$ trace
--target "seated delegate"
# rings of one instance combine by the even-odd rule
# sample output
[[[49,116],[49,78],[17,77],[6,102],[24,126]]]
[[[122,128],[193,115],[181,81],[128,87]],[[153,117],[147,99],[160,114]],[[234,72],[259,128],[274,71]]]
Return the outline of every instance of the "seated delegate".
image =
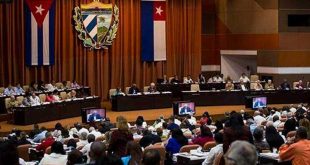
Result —
[[[140,93],[140,90],[135,83],[129,88],[128,94],[136,94]]]

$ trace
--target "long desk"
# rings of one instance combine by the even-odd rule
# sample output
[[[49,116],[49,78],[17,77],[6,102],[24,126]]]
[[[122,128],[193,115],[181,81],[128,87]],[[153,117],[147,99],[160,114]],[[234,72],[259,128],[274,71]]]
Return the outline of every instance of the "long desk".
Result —
[[[76,117],[81,115],[81,109],[86,108],[94,107],[95,108],[99,108],[100,106],[100,97],[86,97],[88,98],[67,101],[63,101],[58,103],[52,103],[38,106],[26,107],[17,107],[13,108],[13,114],[14,124],[21,125],[26,125],[44,122],[62,119],[67,118]]]
[[[310,90],[288,90],[290,91],[282,90],[266,90],[262,91],[202,91],[198,92],[184,91],[182,93],[182,100],[186,101],[187,100],[193,101],[198,106],[208,106],[231,105],[244,105],[246,102],[246,97],[249,96],[266,96],[267,98],[267,103],[270,104],[283,104],[304,103],[308,103],[310,100]]]
[[[172,94],[170,93],[163,93],[159,94],[151,94],[145,95],[117,96],[112,96],[111,100],[112,102],[112,110],[115,111],[122,111],[137,110],[150,109],[154,109],[167,108],[172,107],[173,99]]]
[[[88,87],[81,87],[83,88],[71,89],[58,90],[58,92],[64,92],[62,91],[69,92],[72,90],[74,90],[78,93],[77,94],[78,97],[91,96],[91,89]],[[0,96],[0,114],[4,114],[7,113],[6,107],[5,104],[5,99],[11,97],[9,96]],[[47,91],[42,91],[44,92],[36,92],[37,95],[44,93],[47,93]],[[25,95],[20,95],[23,96]]]

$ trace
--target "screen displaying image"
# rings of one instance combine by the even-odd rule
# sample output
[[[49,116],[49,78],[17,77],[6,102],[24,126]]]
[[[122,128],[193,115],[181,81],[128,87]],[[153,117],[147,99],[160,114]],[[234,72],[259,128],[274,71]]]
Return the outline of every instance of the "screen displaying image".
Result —
[[[178,114],[181,115],[191,115],[195,114],[195,103],[193,102],[180,102],[178,105]]]
[[[91,122],[95,122],[102,121],[104,118],[105,120],[106,114],[106,113],[105,109],[90,109],[86,110],[86,115],[87,123]]]
[[[253,100],[252,108],[254,109],[263,108],[267,106],[267,98],[265,97],[254,97]]]

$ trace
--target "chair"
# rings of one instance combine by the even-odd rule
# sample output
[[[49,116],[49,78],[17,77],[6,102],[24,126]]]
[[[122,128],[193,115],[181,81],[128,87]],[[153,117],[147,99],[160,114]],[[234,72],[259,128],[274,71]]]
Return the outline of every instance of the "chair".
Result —
[[[29,91],[29,87],[30,89],[29,85],[25,85],[24,84],[23,89],[25,92]]]
[[[293,83],[292,89],[296,89],[295,88],[299,82],[293,82]],[[0,93],[1,93],[1,92],[0,91]]]
[[[64,87],[63,83],[59,82],[58,82],[54,85],[58,88],[56,89],[62,89]]]
[[[255,85],[256,83],[251,82],[250,85],[250,89],[253,90],[255,89]]]
[[[145,148],[144,152],[148,150],[155,150],[159,151],[161,159],[160,162],[161,165],[164,165],[164,161],[166,157],[166,151],[164,146],[160,145],[152,145],[154,146],[149,146]]]
[[[130,87],[126,87],[125,90],[125,94],[129,94],[129,91]]]
[[[219,153],[221,154],[217,154],[215,157],[214,162],[213,160],[213,165],[220,165],[221,164],[222,156],[223,158],[223,153]]]
[[[184,83],[186,79],[187,81],[187,77],[183,77],[183,81]]]
[[[47,149],[46,147],[45,154],[51,154],[51,147],[50,145]]]
[[[24,96],[20,96],[16,97],[16,99],[19,104],[23,104],[22,103],[24,99]]]
[[[195,145],[197,144],[193,145],[186,145],[182,147],[181,146],[180,153],[183,152],[188,152],[188,153],[192,150],[194,150],[200,147],[200,145]]]
[[[30,147],[31,149],[31,144],[24,144],[26,145],[21,145],[17,147],[17,151],[19,158],[21,158],[25,160],[26,162],[29,161],[29,155],[28,151]]]
[[[0,87],[0,94],[3,93],[4,93],[5,88],[4,87]]]
[[[191,84],[191,91],[199,92],[200,90],[200,88],[199,84]]]
[[[138,138],[134,139],[134,142],[138,143],[139,145],[139,143],[141,139],[142,138]]]
[[[66,87],[69,88],[71,88],[71,81],[67,81]]]
[[[259,80],[259,76],[257,75],[251,75],[250,78],[251,83],[252,82],[257,82],[255,81]]]
[[[94,140],[100,142],[101,142],[105,140],[105,136],[101,136],[99,137],[98,137]]]
[[[208,142],[204,144],[203,149],[206,150],[210,150],[212,148],[216,146],[216,142],[212,141],[214,142]]]
[[[10,103],[9,105],[10,101],[10,98],[5,98],[5,105],[6,109],[7,109],[11,108]]]
[[[60,92],[60,97],[62,100],[66,100],[68,98],[68,94],[65,92]]]
[[[46,95],[44,94],[39,94],[39,97],[41,102],[45,102],[46,100]]]
[[[116,91],[116,89],[110,89],[109,92],[109,98],[111,99],[113,95]]]
[[[144,90],[142,91],[147,92],[148,92],[148,88],[151,86],[144,86]]]

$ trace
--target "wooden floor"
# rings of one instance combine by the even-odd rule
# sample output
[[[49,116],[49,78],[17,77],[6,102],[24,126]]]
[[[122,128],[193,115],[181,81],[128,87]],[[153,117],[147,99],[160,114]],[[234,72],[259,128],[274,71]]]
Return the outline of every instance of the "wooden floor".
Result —
[[[159,117],[160,116],[164,116],[164,118],[168,118],[169,116],[173,114],[172,108],[167,108],[163,109],[156,109],[144,110],[134,111],[118,112],[114,112],[110,110],[107,111],[107,117],[109,117],[112,122],[115,122],[116,117],[120,115],[125,116],[129,122],[133,122],[136,120],[137,116],[143,116],[146,121],[153,121]],[[212,106],[200,107],[196,107],[196,115],[194,116],[200,116],[206,111],[208,111],[210,115],[216,118],[223,115],[225,111],[226,112],[229,112],[234,110],[238,112],[242,109],[243,109],[248,112],[253,112],[253,110],[247,109],[245,109],[244,105],[240,105],[242,106]],[[55,125],[58,121],[59,122],[63,124],[63,126],[72,125],[77,122],[81,122],[81,117],[73,117],[75,118],[70,118],[61,120],[53,121],[38,124],[41,126],[44,126],[49,129],[53,129]],[[14,128],[21,130],[27,131],[32,129],[32,125],[22,126],[15,125],[11,124],[9,124],[5,121],[1,122],[0,123],[0,134],[3,134],[9,132]],[[269,106],[276,107],[283,107],[284,105],[282,104],[280,105],[271,105]]]

